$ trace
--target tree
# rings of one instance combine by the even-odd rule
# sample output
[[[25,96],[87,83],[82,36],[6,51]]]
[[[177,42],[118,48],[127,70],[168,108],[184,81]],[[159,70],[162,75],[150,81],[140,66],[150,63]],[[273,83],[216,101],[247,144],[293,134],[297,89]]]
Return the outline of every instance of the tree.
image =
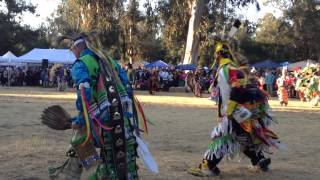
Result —
[[[261,46],[260,49],[264,50],[263,54],[260,50],[262,56],[259,59],[263,58],[280,59],[288,59],[293,52],[293,45],[292,28],[289,22],[287,22],[282,18],[277,19],[270,13],[268,13],[260,20],[258,26],[256,34],[254,40],[256,41],[255,44],[257,46]]]
[[[139,10],[138,11],[139,3],[135,0],[130,0],[130,1],[127,7],[127,11],[124,13],[124,17],[122,22],[121,23],[122,29],[124,30],[123,33],[123,39],[127,39],[126,40],[124,45],[128,48],[125,48],[126,52],[129,57],[129,61],[132,65],[133,61],[133,58],[136,58],[137,54],[137,50],[139,45],[139,37],[138,39],[139,30],[137,26],[139,22],[143,20],[144,18],[141,14]]]
[[[320,21],[319,23],[320,15],[320,10],[316,10],[316,2],[313,0],[306,0],[302,1],[292,0],[292,6],[285,11],[284,16],[287,20],[293,22],[292,26],[294,39],[293,41],[296,52],[297,50],[296,59],[320,59],[320,46],[318,42],[320,38]]]
[[[286,0],[272,1],[270,0],[265,3],[271,3],[275,6],[281,9],[283,12],[282,22],[284,22],[290,25],[291,31],[290,43],[294,52],[290,57],[296,60],[302,60],[310,58],[311,59],[320,59],[320,46],[317,39],[320,39],[320,34],[318,33],[320,30],[320,21],[319,23],[320,15],[320,10],[317,8],[318,2],[314,0]]]
[[[162,42],[163,47],[166,52],[165,61],[175,64],[182,61],[184,50],[186,40],[186,36],[188,29],[188,24],[190,16],[189,11],[189,0],[159,0],[156,8],[159,18],[159,24],[161,31],[160,37]]]
[[[67,0],[61,2],[56,13],[53,18],[49,19],[50,23],[48,30],[49,36],[53,46],[60,47],[66,47],[65,43],[61,45],[57,44],[54,44],[57,36],[62,35],[71,35],[82,32],[90,32],[94,31],[98,33],[98,37],[101,41],[103,45],[101,48],[105,49],[116,58],[120,59],[122,55],[126,53],[126,49],[122,42],[126,39],[122,39],[123,29],[121,29],[119,22],[123,16],[124,10],[123,4],[124,0],[105,1],[103,0]]]
[[[256,33],[256,38],[255,38],[257,42],[261,42],[271,44],[288,44],[290,43],[290,39],[288,36],[290,29],[290,25],[286,23],[282,20],[275,17],[271,13],[267,13],[263,18],[259,20],[258,29]]]
[[[52,43],[58,35],[72,34],[82,32],[96,31],[103,46],[102,48],[117,59],[121,59],[123,63],[131,60],[135,61],[149,58],[156,59],[155,55],[163,56],[163,49],[160,41],[157,37],[158,29],[158,19],[154,9],[151,6],[150,2],[147,1],[144,6],[146,9],[146,14],[141,13],[138,8],[139,4],[137,0],[130,0],[126,5],[124,0],[110,1],[102,1],[68,0],[61,3],[58,9],[56,16],[50,20],[51,24],[49,30]],[[67,46],[62,44],[63,47]]]
[[[162,32],[159,31],[159,18],[155,8],[151,7],[151,3],[149,0],[143,5],[145,9],[145,14],[143,20],[138,23],[137,25],[139,33],[137,35],[138,37],[137,58],[142,60],[149,61],[160,59],[165,59],[165,53],[166,53],[162,45],[161,37],[160,39],[158,34]]]
[[[22,13],[26,12],[35,13],[35,7],[31,4],[26,4],[26,2],[22,0],[19,1],[15,0],[0,0],[2,6],[0,12],[0,21],[1,19],[0,28],[1,33],[0,36],[0,53],[3,54],[9,50],[16,54],[20,54],[27,51],[36,46],[45,48],[48,47],[43,27],[35,30],[28,26],[20,26],[21,21]]]
[[[184,57],[183,64],[195,64],[198,60],[199,39],[200,39],[198,34],[197,33],[197,28],[200,25],[203,12],[204,12],[205,6],[209,1],[210,0],[195,0],[192,2],[191,9],[191,13],[190,11],[191,16],[189,22],[188,33],[187,37],[186,48]]]
[[[203,12],[205,12],[205,5],[209,3],[209,0],[194,0],[190,3],[192,4],[190,10],[191,18],[190,16],[189,24],[188,35],[185,54],[183,63],[185,64],[194,63],[192,64],[197,64],[198,58],[198,54],[200,42],[199,41],[200,39],[198,31],[198,28],[201,22],[202,18]],[[222,12],[228,9],[228,1],[211,1],[211,7],[217,8],[220,5]],[[229,3],[230,6],[244,6],[248,4],[249,3],[255,2],[255,0],[230,0]],[[216,6],[213,5],[218,5]]]

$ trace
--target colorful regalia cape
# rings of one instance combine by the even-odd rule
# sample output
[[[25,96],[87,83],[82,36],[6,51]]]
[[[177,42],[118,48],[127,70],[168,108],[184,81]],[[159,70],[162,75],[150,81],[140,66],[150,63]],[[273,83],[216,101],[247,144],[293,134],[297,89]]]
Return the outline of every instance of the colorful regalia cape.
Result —
[[[218,176],[220,172],[218,165],[224,156],[228,155],[232,157],[237,153],[241,152],[251,160],[251,164],[263,171],[268,171],[271,159],[264,156],[264,152],[270,152],[273,148],[283,148],[276,134],[269,129],[273,121],[268,103],[268,95],[258,87],[257,80],[249,74],[249,69],[247,65],[247,59],[239,53],[233,53],[228,42],[220,39],[216,39],[215,43],[215,61],[213,68],[215,73],[216,87],[219,93],[218,114],[218,125],[214,127],[211,133],[211,141],[203,156],[202,160],[198,167],[188,169],[189,173],[196,176]],[[233,25],[227,38],[230,39],[241,25],[240,21],[236,20]]]
[[[217,87],[219,90],[220,95],[220,100],[218,109],[219,113],[219,124],[213,128],[211,135],[212,140],[208,147],[208,149],[204,155],[204,159],[209,160],[218,159],[226,155],[233,155],[236,153],[240,152],[240,148],[243,146],[249,147],[257,152],[264,151],[270,152],[272,147],[277,148],[282,147],[276,134],[268,128],[272,124],[273,120],[268,103],[268,95],[264,91],[260,90],[249,75],[247,66],[238,62],[235,55],[233,55],[229,46],[226,42],[219,42],[216,46],[216,52],[222,52],[229,55],[216,60],[218,68],[216,76],[218,80]],[[241,58],[240,54],[237,56]]]
[[[309,66],[305,67],[302,71],[299,71],[296,75],[297,79],[296,83],[295,88],[299,93],[301,99],[304,99],[308,101],[313,105],[311,106],[317,106],[320,100],[320,69],[319,65],[317,66]]]
[[[134,97],[132,90],[129,85],[129,81],[125,72],[115,60],[99,51],[93,44],[87,42],[88,49],[82,51],[79,59],[77,59],[72,68],[72,75],[77,88],[77,95],[76,106],[80,114],[72,119],[72,126],[77,127],[74,131],[75,133],[71,141],[72,148],[70,149],[75,153],[67,153],[72,157],[76,157],[83,168],[92,172],[88,178],[91,180],[102,180],[106,179],[115,180],[133,180],[138,179],[136,160],[138,154],[142,158],[149,169],[154,172],[158,172],[158,168],[141,136],[148,133],[147,125],[147,121],[142,108],[136,97]],[[69,179],[78,179],[71,175]]]

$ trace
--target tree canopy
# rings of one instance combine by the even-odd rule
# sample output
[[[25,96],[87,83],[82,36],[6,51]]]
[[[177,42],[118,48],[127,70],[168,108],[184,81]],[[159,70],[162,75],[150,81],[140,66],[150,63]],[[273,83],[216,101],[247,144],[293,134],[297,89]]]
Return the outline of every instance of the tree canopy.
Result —
[[[320,52],[319,54],[320,46],[317,42],[320,37],[320,11],[316,7],[316,2],[313,0],[288,0],[272,1],[270,0],[266,2],[272,4],[282,10],[283,15],[278,18],[275,17],[271,14],[266,14],[263,18],[258,21],[257,28],[254,34],[250,38],[243,41],[242,46],[243,48],[253,61],[261,60],[261,58],[269,58],[277,60],[281,60],[288,59],[296,61],[308,59],[319,60],[320,58]]]
[[[16,54],[20,54],[29,50],[35,47],[48,47],[48,44],[46,38],[45,32],[43,27],[35,30],[28,26],[22,26],[21,21],[22,13],[26,12],[35,13],[35,7],[31,4],[26,4],[26,2],[22,0],[0,0],[0,33],[0,53],[1,55],[5,53],[9,50]]]
[[[150,61],[160,59],[173,64],[181,63],[185,53],[188,30],[194,2],[202,1],[204,5],[194,33],[197,41],[198,65],[210,65],[213,60],[213,44],[209,37],[210,33],[221,34],[229,29],[233,20],[239,16],[238,7],[252,5],[258,1],[254,0],[146,0],[144,4],[137,0],[115,0],[111,1],[99,0],[62,0],[57,9],[48,21],[50,26],[42,26],[36,29],[21,25],[21,18],[24,12],[35,13],[35,6],[28,4],[23,0],[0,0],[0,17],[1,21],[0,28],[0,53],[4,53],[9,50],[19,54],[36,47],[67,48],[67,44],[57,44],[56,40],[58,36],[91,31],[97,32],[105,50],[116,58],[124,62],[145,60]],[[255,23],[244,20],[240,31],[236,37],[239,41],[241,52],[248,56],[251,62],[267,59],[281,60],[288,59],[297,61],[303,59],[311,59],[318,60],[320,56],[320,44],[316,41],[320,40],[320,10],[316,6],[316,0],[266,0],[266,4],[274,6],[282,11],[280,18],[268,13]],[[256,9],[260,9],[259,4]]]

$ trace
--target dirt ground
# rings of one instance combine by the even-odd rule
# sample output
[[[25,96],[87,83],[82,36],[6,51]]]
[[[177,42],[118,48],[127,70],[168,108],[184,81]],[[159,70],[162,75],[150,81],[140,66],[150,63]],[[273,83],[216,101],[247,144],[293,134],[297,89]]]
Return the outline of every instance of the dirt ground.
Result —
[[[75,96],[73,91],[59,92],[53,89],[31,88],[11,88],[0,88],[0,180],[21,179],[48,179],[47,172],[47,166],[58,165],[66,159],[65,152],[72,135],[72,131],[54,131],[41,124],[39,119],[42,109],[50,105],[59,104],[66,108],[72,114],[76,114],[74,103]],[[212,128],[216,123],[217,110],[215,105],[205,97],[201,98],[194,98],[191,94],[179,93],[160,93],[150,96],[143,92],[136,92],[143,105],[147,116],[155,122],[157,126],[149,126],[150,130],[149,136],[145,138],[160,168],[160,174],[153,174],[145,169],[140,159],[138,159],[140,179],[145,180],[162,179],[182,179],[209,179],[190,176],[186,171],[189,167],[198,165],[199,161],[209,142],[209,134]],[[259,172],[251,168],[248,159],[244,158],[228,161],[224,159],[219,166],[221,170],[221,176],[214,179],[270,179],[274,180],[293,179],[299,180],[304,179],[319,179],[320,175],[320,108],[311,108],[308,104],[290,100],[288,107],[280,107],[275,99],[271,99],[270,103],[279,124],[273,128],[281,138],[282,142],[287,145],[288,151],[278,151],[274,154],[269,155],[272,159],[271,171],[266,173]]]

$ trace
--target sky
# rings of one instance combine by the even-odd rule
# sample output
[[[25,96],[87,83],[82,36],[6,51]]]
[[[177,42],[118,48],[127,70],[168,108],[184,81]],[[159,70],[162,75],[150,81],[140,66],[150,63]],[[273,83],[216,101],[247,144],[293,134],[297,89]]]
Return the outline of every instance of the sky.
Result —
[[[46,23],[47,18],[50,17],[53,12],[57,9],[58,5],[61,1],[62,0],[25,0],[28,4],[30,1],[33,5],[37,5],[36,12],[35,14],[28,13],[24,13],[22,22],[23,24],[27,24],[34,28],[38,27],[43,23],[47,24]]]
[[[62,0],[26,0],[26,2],[30,2],[35,5],[37,5],[37,7],[35,15],[29,14],[31,13],[25,13],[23,17],[23,24],[27,24],[35,28],[39,27],[42,23],[46,24],[46,21],[47,17],[50,17],[52,13],[56,10],[58,5],[61,1]],[[272,13],[277,17],[281,16],[281,11],[270,6],[264,6],[262,2],[265,0],[258,0],[260,4],[261,10],[257,13],[255,5],[251,5],[247,7],[236,10],[238,14],[243,16],[243,19],[247,19],[253,22],[257,22],[259,18],[261,18],[267,13]],[[145,0],[139,0],[140,10],[143,10],[142,6],[145,2]]]

